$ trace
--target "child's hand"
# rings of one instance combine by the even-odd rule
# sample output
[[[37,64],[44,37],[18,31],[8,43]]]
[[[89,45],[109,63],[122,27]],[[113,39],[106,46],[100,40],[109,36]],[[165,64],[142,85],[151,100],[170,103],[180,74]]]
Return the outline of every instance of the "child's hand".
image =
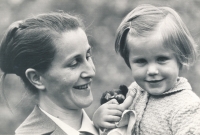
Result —
[[[102,104],[103,104],[113,99],[116,99],[120,104],[123,103],[126,97],[126,95],[128,91],[128,90],[127,86],[123,85],[121,85],[120,84],[119,89],[115,89],[110,91],[105,91],[102,96],[100,101],[101,103]]]
[[[115,122],[118,122],[119,121],[122,114],[124,110],[123,107],[119,106],[119,104],[116,99],[113,99],[104,104],[99,107],[95,112],[93,116],[93,120],[94,124],[97,128],[105,128],[109,129],[116,128]]]

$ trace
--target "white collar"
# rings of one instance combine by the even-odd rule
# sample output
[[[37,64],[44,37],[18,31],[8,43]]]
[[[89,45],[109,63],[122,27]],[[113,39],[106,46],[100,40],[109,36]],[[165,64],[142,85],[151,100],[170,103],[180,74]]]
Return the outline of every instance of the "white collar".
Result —
[[[93,122],[92,122],[84,110],[82,108],[83,114],[83,115],[81,127],[78,131],[68,125],[64,123],[64,122],[48,113],[39,107],[43,113],[44,113],[58,125],[67,135],[80,135],[80,132],[79,131],[82,131],[91,133],[93,135],[98,135],[98,133],[95,127],[94,126]]]

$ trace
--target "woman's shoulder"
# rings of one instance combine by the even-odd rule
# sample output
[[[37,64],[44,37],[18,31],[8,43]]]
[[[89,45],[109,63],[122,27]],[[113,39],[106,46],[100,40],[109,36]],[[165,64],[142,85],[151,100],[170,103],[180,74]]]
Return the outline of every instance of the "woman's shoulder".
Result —
[[[55,132],[56,129],[59,129],[58,127],[56,128],[56,124],[47,116],[40,110],[38,106],[36,106],[32,112],[24,121],[16,130],[15,133],[16,135],[20,135],[35,134],[50,134],[54,132]],[[61,128],[60,131],[61,132],[62,132]]]

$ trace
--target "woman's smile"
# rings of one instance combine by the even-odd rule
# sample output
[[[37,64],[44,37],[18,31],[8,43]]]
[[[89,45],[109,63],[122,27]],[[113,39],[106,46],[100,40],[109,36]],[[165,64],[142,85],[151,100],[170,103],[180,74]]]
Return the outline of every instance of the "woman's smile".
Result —
[[[86,89],[90,86],[91,82],[88,83],[83,85],[75,86],[72,88],[82,90]]]

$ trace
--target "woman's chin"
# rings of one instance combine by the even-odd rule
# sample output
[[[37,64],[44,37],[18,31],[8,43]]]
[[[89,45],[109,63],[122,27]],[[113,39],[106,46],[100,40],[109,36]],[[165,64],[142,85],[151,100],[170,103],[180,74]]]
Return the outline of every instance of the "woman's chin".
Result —
[[[86,108],[90,106],[92,104],[93,100],[93,96],[91,95],[86,98],[81,98],[77,99],[76,104],[77,102],[77,106],[79,106],[81,108]]]

